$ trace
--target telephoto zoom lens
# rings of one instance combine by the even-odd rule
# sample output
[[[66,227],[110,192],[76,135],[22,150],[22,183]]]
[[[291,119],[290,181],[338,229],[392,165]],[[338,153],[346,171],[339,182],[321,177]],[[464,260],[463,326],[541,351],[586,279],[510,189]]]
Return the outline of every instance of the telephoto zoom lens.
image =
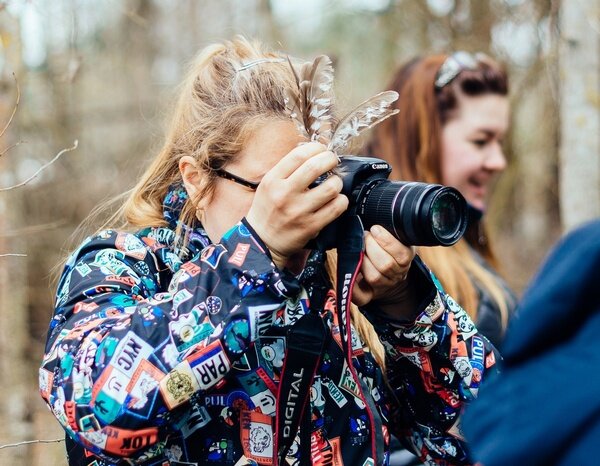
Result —
[[[465,232],[467,225],[467,205],[465,199],[456,189],[436,184],[431,184],[416,182],[395,182],[383,180],[362,191],[357,202],[358,214],[362,221],[365,230],[376,224],[384,227],[406,245],[425,246],[449,246],[457,242]]]

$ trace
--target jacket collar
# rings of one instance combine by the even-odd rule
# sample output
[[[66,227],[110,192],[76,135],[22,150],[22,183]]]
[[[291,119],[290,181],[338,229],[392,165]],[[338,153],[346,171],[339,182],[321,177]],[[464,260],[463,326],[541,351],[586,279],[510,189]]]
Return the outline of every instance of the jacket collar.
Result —
[[[182,183],[176,183],[170,186],[163,200],[163,217],[169,225],[161,230],[170,230],[171,234],[163,235],[169,238],[167,245],[184,260],[189,259],[206,247],[211,244],[209,237],[199,221],[195,221],[192,225],[183,224],[180,220],[181,213],[185,203],[190,198]],[[175,231],[180,224],[184,234],[187,234],[189,241],[185,250],[179,250],[175,245]]]

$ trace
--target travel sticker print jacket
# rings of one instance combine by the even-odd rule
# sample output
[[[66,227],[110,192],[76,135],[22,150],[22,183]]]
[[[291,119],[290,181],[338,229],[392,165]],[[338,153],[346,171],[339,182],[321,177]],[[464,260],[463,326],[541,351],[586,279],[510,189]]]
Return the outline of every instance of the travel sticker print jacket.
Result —
[[[299,279],[275,267],[261,242],[244,220],[226,233],[219,244],[211,244],[201,227],[191,231],[189,247],[180,255],[173,249],[177,204],[184,194],[171,191],[164,214],[172,227],[145,229],[135,234],[107,230],[87,239],[68,259],[57,290],[56,309],[49,329],[45,355],[40,372],[40,392],[51,410],[66,431],[70,464],[216,465],[273,464],[276,405],[280,378],[286,355],[287,332],[309,309],[309,296]],[[402,325],[380,318],[373,307],[363,310],[375,327],[386,350],[387,384],[379,366],[352,327],[352,361],[343,355],[336,313],[334,292],[330,290],[321,316],[330,335],[310,390],[310,411],[286,457],[288,464],[298,464],[301,453],[310,455],[313,464],[352,465],[386,464],[390,432],[402,437],[426,464],[469,464],[458,423],[463,403],[475,397],[483,375],[495,364],[494,349],[477,331],[465,312],[446,295],[417,258],[411,269],[427,293],[415,323]]]

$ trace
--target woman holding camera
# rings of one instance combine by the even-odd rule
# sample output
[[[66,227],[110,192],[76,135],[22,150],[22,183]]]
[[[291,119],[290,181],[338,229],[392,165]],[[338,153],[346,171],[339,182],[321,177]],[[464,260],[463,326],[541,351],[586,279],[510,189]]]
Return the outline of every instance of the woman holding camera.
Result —
[[[484,221],[491,183],[507,167],[502,145],[509,123],[508,79],[504,70],[490,58],[482,54],[473,55],[466,52],[457,52],[451,55],[435,55],[414,59],[398,69],[393,77],[390,88],[397,91],[400,97],[394,105],[400,110],[399,115],[384,121],[375,128],[366,153],[386,160],[393,166],[392,179],[438,183],[455,187],[462,193],[469,205],[469,226],[462,240],[448,248],[420,248],[419,254],[443,284],[444,288],[469,314],[476,323],[479,331],[495,345],[500,346],[509,316],[513,313],[517,298],[497,272],[498,264]]]
[[[483,215],[486,209],[490,182],[507,167],[501,144],[509,124],[508,78],[504,70],[490,58],[481,54],[472,55],[465,52],[457,52],[451,55],[435,55],[416,58],[401,66],[395,73],[389,87],[399,93],[399,100],[393,105],[400,110],[398,115],[383,122],[374,129],[366,150],[369,155],[387,160],[394,167],[390,179],[444,184],[455,187],[463,194],[469,205],[469,224],[463,239],[453,246],[420,248],[418,252],[441,282],[445,290],[467,311],[481,333],[499,348],[510,316],[516,307],[516,297],[497,272],[498,264],[484,222]],[[420,464],[394,441],[391,465]]]
[[[349,241],[340,242],[338,267],[325,252],[305,250],[305,245],[348,208],[340,177],[334,173],[339,158],[319,142],[310,142],[289,116],[290,91],[300,87],[296,70],[286,55],[270,52],[260,45],[240,38],[204,48],[194,63],[182,87],[164,146],[136,185],[115,220],[116,229],[99,231],[84,241],[68,259],[60,281],[40,376],[40,393],[66,431],[69,464],[321,464],[386,464],[390,432],[406,437],[424,461],[465,464],[469,461],[457,424],[463,404],[474,397],[482,377],[495,368],[495,351],[479,334],[464,311],[437,286],[412,250],[378,225],[364,234],[348,227]],[[314,181],[324,174],[326,179],[312,188]]]

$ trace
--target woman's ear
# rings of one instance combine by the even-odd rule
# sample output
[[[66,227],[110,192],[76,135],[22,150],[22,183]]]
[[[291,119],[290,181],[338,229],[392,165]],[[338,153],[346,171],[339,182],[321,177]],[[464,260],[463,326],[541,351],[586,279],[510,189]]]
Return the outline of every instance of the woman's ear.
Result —
[[[191,156],[182,156],[179,160],[179,168],[182,178],[183,183],[189,198],[196,210],[196,217],[202,222],[204,221],[202,217],[204,209],[209,200],[205,195],[200,199],[200,194],[208,182],[207,175],[202,172],[198,165],[197,161]]]
[[[196,199],[202,179],[202,177],[196,161],[192,156],[187,155],[181,157],[178,163],[184,186],[190,199]]]

